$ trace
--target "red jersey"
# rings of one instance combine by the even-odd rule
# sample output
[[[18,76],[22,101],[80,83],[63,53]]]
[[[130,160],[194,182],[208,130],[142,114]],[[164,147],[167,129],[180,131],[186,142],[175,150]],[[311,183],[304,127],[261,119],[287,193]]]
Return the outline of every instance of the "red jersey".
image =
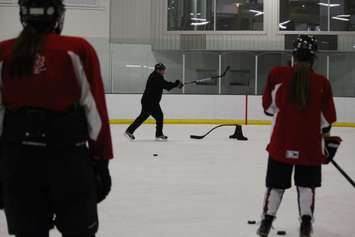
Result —
[[[312,71],[310,78],[310,98],[307,107],[301,111],[292,103],[288,102],[288,84],[293,75],[294,71],[293,67],[276,67],[272,69],[267,80],[263,95],[263,107],[265,112],[274,116],[272,132],[270,143],[268,144],[267,149],[271,157],[281,162],[291,164],[311,166],[319,165],[325,162],[324,146],[324,142],[321,129],[329,126],[336,121],[336,113],[330,84],[327,78]]]
[[[75,37],[66,37],[52,33],[45,36],[41,45],[41,50],[38,55],[31,75],[19,78],[13,78],[9,72],[8,65],[15,39],[0,42],[0,87],[1,99],[0,104],[1,110],[0,133],[2,132],[4,107],[14,110],[23,107],[34,107],[47,109],[55,111],[64,111],[75,103],[79,102],[85,109],[89,131],[89,147],[91,155],[100,159],[109,159],[113,158],[112,144],[107,111],[104,91],[99,62],[95,51],[91,45],[84,39]]]

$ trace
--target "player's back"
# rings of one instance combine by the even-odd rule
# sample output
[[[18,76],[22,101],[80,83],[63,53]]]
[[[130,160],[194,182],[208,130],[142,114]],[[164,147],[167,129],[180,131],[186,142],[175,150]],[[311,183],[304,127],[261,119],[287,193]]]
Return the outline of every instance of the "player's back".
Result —
[[[57,34],[51,33],[43,36],[39,52],[36,56],[35,62],[33,68],[32,74],[24,76],[17,76],[10,72],[10,62],[14,45],[17,41],[14,39],[5,41],[0,44],[0,48],[1,54],[0,63],[2,63],[2,80],[3,88],[2,90],[3,102],[8,108],[13,109],[27,106],[45,108],[53,110],[64,110],[80,99],[81,89],[78,80],[78,73],[84,73],[80,61],[85,60],[86,49],[91,46],[82,38],[61,36]]]

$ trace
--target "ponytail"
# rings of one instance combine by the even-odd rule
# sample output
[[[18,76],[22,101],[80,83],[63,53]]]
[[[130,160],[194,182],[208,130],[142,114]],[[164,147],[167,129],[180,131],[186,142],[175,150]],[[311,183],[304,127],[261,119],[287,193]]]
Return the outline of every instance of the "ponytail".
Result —
[[[295,70],[293,74],[292,78],[289,83],[289,101],[294,104],[295,104],[298,109],[302,111],[306,108],[309,102],[310,94],[310,86],[311,68],[311,64],[308,62],[298,62],[295,66]]]
[[[33,73],[33,69],[34,65],[37,55],[40,50],[41,42],[42,44],[43,33],[38,31],[32,26],[29,24],[24,27],[24,28],[17,39],[13,47],[12,51],[12,55],[10,59],[9,64],[10,74],[14,76],[21,76],[30,75]]]

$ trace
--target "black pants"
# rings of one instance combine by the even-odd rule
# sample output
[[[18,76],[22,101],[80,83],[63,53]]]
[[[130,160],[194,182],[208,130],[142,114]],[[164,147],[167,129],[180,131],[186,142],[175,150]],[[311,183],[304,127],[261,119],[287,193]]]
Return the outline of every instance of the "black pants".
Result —
[[[1,168],[0,172],[3,183],[4,199],[4,206],[8,227],[9,233],[20,237],[48,236],[48,232],[55,225],[63,236],[93,237],[98,229],[98,223],[94,172],[90,162],[89,152],[85,146],[56,149],[41,147],[4,143],[2,150]]]
[[[164,135],[163,134],[163,120],[164,118],[163,113],[159,104],[154,104],[142,103],[142,109],[140,114],[131,125],[127,128],[127,132],[131,133],[133,134],[136,129],[142,124],[143,124],[146,119],[151,115],[156,121],[156,136]]]
[[[266,187],[270,188],[283,189],[287,189],[291,187],[291,178],[293,170],[295,168],[294,181],[296,186],[312,188],[321,187],[321,165],[317,166],[311,166],[291,165],[282,163],[273,159],[273,158],[269,157],[266,178]]]

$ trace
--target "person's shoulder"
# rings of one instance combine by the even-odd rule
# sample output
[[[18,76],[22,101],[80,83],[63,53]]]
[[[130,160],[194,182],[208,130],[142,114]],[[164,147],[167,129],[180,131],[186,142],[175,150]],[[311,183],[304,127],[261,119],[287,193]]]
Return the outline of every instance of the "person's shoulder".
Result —
[[[15,42],[16,39],[12,38],[14,39],[9,39],[1,41],[0,42],[0,48],[4,50],[10,47],[12,47],[12,46]]]
[[[6,56],[8,56],[10,54],[16,39],[6,39],[8,40],[1,41],[0,44],[0,59],[2,58],[6,58]]]
[[[273,67],[270,72],[270,76],[276,80],[278,80],[282,78],[288,78],[293,72],[293,68],[289,66],[275,66],[277,67]]]
[[[0,45],[3,47],[10,45],[14,43],[16,39],[14,38],[10,39],[8,39],[1,41],[0,40]]]
[[[150,75],[150,77],[157,78],[162,78],[163,76],[157,72],[155,71],[153,71]]]
[[[274,67],[271,69],[277,72],[292,72],[293,70],[293,68],[289,66],[278,66]]]
[[[324,81],[328,81],[327,77],[321,74],[314,71],[313,72],[314,77],[320,80]]]
[[[292,67],[288,66],[276,66],[271,69],[271,73],[288,73],[292,72],[293,68],[292,70]]]
[[[56,45],[61,45],[58,47],[63,47],[69,51],[73,51],[76,52],[84,50],[93,50],[93,48],[89,42],[85,39],[81,37],[75,36],[70,36],[54,34],[51,34],[49,38],[50,41]]]
[[[323,85],[325,85],[330,84],[330,83],[327,77],[323,75],[313,71],[313,77],[312,75],[313,80],[314,80],[319,83]]]

